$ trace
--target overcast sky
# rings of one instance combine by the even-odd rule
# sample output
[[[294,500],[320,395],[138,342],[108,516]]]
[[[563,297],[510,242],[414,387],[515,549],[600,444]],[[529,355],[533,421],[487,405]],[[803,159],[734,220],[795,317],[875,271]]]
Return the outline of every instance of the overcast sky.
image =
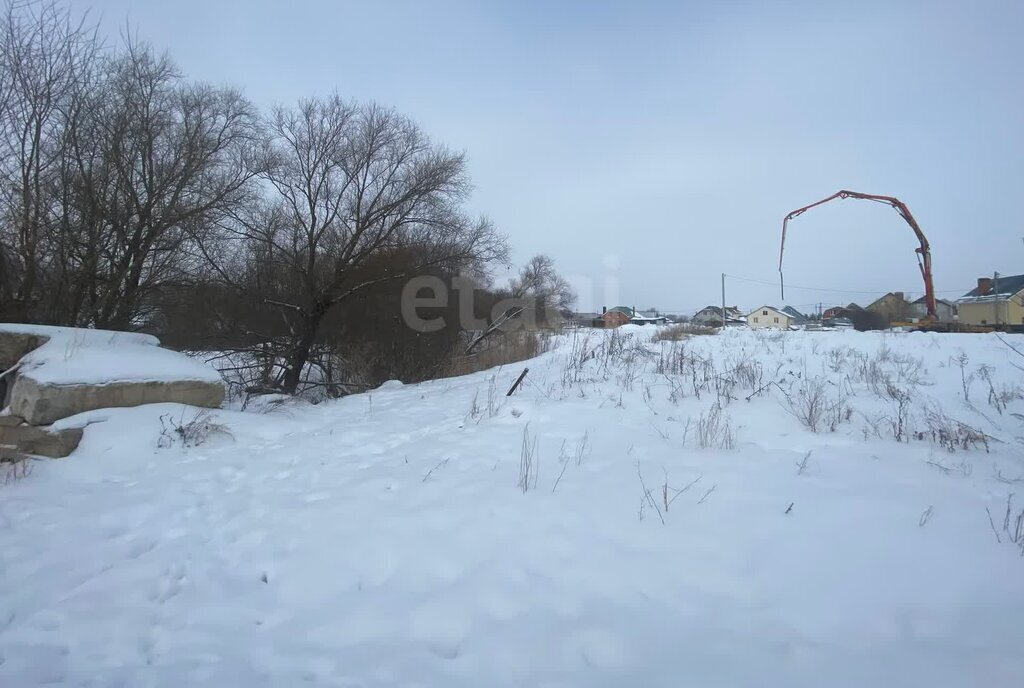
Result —
[[[698,2],[498,1],[72,0],[75,9],[90,8],[113,39],[127,25],[160,49],[167,49],[187,75],[198,79],[238,85],[260,106],[331,93],[392,105],[416,119],[437,141],[468,152],[474,183],[473,210],[488,214],[511,239],[519,264],[535,253],[547,253],[579,284],[581,309],[622,304],[686,312],[720,300],[720,272],[771,284],[728,279],[728,302],[746,308],[781,302],[776,281],[781,219],[787,212],[844,188],[898,196],[908,204],[932,243],[938,296],[957,297],[985,273],[1024,274],[1024,2],[1017,0]],[[868,301],[884,291],[922,292],[911,231],[890,207],[848,199],[809,212],[792,223],[786,257],[786,282],[816,290],[787,289],[785,302],[799,306]]]

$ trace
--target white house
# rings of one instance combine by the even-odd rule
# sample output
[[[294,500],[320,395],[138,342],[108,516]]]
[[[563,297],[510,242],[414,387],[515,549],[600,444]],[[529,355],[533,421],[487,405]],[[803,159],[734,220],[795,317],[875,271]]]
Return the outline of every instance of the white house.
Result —
[[[746,317],[747,325],[751,328],[756,329],[765,328],[788,329],[793,323],[793,317],[779,309],[772,306],[765,305],[749,313]]]
[[[936,312],[939,322],[954,322],[956,313],[956,305],[949,301],[944,299],[936,299]],[[914,317],[920,318],[924,318],[927,314],[926,298],[923,296],[911,303],[911,312]]]
[[[708,306],[697,312],[691,319],[692,323],[708,326],[717,327],[722,325],[722,310],[720,306]],[[736,306],[731,306],[725,308],[726,320],[726,326],[741,325],[746,323],[742,313]]]

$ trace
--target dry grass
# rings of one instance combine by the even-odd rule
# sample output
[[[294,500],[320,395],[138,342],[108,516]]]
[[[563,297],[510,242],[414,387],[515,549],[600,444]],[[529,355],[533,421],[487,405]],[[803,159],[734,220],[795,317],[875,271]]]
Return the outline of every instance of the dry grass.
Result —
[[[11,461],[6,461],[0,462],[0,486],[5,486],[24,479],[31,475],[33,466],[32,461],[26,458],[21,458]]]
[[[540,460],[538,448],[539,439],[536,435],[531,438],[527,425],[524,429],[521,453],[521,459],[518,486],[523,493],[536,488],[539,476],[539,464]]]
[[[552,336],[549,332],[517,331],[493,336],[487,340],[487,345],[466,356],[455,356],[443,371],[440,377],[453,377],[465,375],[533,358],[550,350],[552,343]]]
[[[652,342],[668,341],[679,341],[693,336],[714,335],[718,331],[714,328],[690,323],[682,323],[666,327],[662,327],[658,329],[651,339]]]
[[[973,449],[984,449],[986,453],[990,451],[990,438],[987,434],[980,430],[948,416],[937,406],[926,409],[924,420],[927,430],[915,433],[915,438],[924,440],[928,436],[933,443],[937,444],[952,454],[958,450],[965,451]]]
[[[697,446],[702,449],[715,448],[729,450],[735,449],[736,438],[728,415],[724,413],[720,404],[716,402],[706,413],[702,413],[698,419],[696,427],[696,438]]]
[[[1020,509],[1017,513],[1014,513],[1013,500],[1014,494],[1010,493],[1007,498],[1002,527],[1003,536],[1001,537],[994,520],[990,509],[986,506],[989,522],[998,543],[1002,543],[1004,538],[1009,543],[1017,547],[1021,555],[1024,556],[1024,509]]]

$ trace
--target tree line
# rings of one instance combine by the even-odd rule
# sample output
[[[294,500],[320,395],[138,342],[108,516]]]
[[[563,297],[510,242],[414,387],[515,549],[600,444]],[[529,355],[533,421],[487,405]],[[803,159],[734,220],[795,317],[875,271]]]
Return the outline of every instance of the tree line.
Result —
[[[331,96],[261,111],[237,89],[187,79],[170,58],[129,34],[115,47],[104,45],[95,27],[56,2],[7,2],[0,26],[0,320],[154,332],[179,348],[216,348],[247,353],[246,364],[263,368],[253,383],[288,393],[296,392],[315,364],[318,380],[340,384],[357,370],[364,380],[422,378],[433,374],[461,341],[457,318],[442,332],[414,332],[398,321],[403,282],[427,274],[447,281],[467,275],[481,291],[474,307],[483,313],[503,295],[533,296],[562,309],[571,304],[571,291],[545,256],[536,257],[504,291],[489,289],[489,267],[508,262],[509,243],[487,218],[470,215],[464,208],[471,188],[465,155],[431,140],[413,120],[389,107]]]

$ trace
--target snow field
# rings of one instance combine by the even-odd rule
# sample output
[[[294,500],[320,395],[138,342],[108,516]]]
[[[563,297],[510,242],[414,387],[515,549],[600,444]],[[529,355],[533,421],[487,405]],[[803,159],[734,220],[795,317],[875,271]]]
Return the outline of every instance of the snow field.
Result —
[[[289,404],[267,413],[215,412],[224,427],[193,447],[160,440],[162,426],[187,423],[197,411],[172,404],[94,412],[80,450],[67,460],[39,462],[30,477],[0,488],[0,685],[249,686],[861,686],[865,685],[1016,686],[1024,684],[1024,557],[1003,524],[1009,494],[1014,515],[1024,504],[1021,398],[1023,359],[989,335],[732,332],[652,345],[649,327],[570,333],[556,350],[521,365],[417,385],[389,383],[372,392],[314,406]],[[808,398],[839,420],[812,432],[797,416]],[[526,365],[531,371],[514,398],[503,394]]]

